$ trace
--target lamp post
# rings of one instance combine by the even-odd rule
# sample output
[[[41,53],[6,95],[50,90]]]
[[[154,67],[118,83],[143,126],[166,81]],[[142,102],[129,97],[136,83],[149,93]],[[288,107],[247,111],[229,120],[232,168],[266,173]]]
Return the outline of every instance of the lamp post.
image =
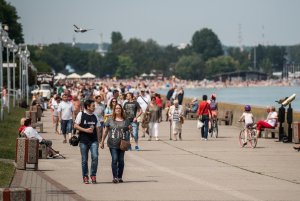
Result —
[[[7,60],[6,58],[7,68],[7,109],[9,114],[10,112],[10,101],[11,85],[11,78],[10,71],[10,67],[9,63],[10,64],[9,60],[11,44],[11,40],[7,37],[5,42],[4,45],[6,46]]]
[[[16,105],[16,85],[15,70],[16,66],[13,66],[13,107],[17,106]],[[13,65],[15,65],[15,54],[18,50],[18,46],[16,45],[14,39],[12,45],[13,61]]]
[[[2,24],[0,21],[0,90],[2,90],[3,86],[3,65],[2,50],[2,30],[3,32],[2,28]],[[0,93],[1,95],[1,108],[0,117],[2,121],[3,119],[3,108],[2,101],[3,97],[2,93]]]
[[[28,75],[28,71],[29,59],[30,53],[26,45],[25,52],[24,51],[25,55],[25,61],[26,77],[26,102],[28,106],[29,104],[29,86]]]

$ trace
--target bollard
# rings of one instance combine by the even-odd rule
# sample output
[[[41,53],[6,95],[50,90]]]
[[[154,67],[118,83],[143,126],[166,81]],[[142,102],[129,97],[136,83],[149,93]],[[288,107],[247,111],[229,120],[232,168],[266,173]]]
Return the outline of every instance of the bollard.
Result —
[[[27,188],[17,187],[13,188],[0,188],[0,201],[31,201],[31,190]]]
[[[295,144],[299,144],[300,142],[300,122],[293,122],[293,136],[294,142]]]
[[[34,169],[37,170],[38,168],[38,153],[39,143],[38,139],[32,138],[17,138],[16,141],[16,159],[15,157],[16,167],[18,169],[26,169],[26,164],[34,164]]]

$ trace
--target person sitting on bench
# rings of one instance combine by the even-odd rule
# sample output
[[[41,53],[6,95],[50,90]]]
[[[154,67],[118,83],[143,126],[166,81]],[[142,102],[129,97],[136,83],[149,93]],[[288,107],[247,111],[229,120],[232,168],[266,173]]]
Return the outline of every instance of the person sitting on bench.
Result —
[[[31,138],[35,138],[39,140],[39,144],[45,144],[47,148],[47,153],[48,157],[52,158],[52,157],[54,158],[59,156],[59,153],[54,150],[53,150],[52,146],[52,142],[51,140],[47,140],[42,137],[31,125],[31,119],[29,118],[22,118],[21,121],[21,125],[19,129],[19,135],[24,137]]]
[[[261,129],[266,128],[274,129],[277,125],[277,123],[278,115],[274,106],[268,106],[267,109],[268,115],[266,120],[259,120],[256,125],[257,129],[257,137],[261,136],[260,135]]]
[[[185,118],[188,114],[189,113],[196,113],[198,108],[198,101],[196,97],[192,99],[192,100],[189,104],[189,105],[186,109],[185,114]]]

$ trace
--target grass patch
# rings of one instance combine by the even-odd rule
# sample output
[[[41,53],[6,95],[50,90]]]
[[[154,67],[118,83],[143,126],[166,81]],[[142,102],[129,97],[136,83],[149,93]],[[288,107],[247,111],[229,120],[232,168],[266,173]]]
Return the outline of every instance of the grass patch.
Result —
[[[10,183],[14,173],[14,166],[13,164],[5,163],[0,161],[0,188],[5,188],[9,187]]]
[[[20,119],[25,116],[25,113],[26,109],[17,107],[13,108],[12,106],[10,109],[10,114],[8,114],[5,110],[4,115],[4,120],[0,121],[0,158],[10,159],[14,159],[15,157],[15,153],[16,139],[18,135],[18,129],[20,125]]]

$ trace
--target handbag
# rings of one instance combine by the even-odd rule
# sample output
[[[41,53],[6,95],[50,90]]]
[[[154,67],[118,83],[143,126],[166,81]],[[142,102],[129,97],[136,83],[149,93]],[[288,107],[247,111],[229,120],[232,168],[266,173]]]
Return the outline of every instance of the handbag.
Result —
[[[131,146],[130,141],[126,141],[125,139],[121,139],[120,144],[120,149],[123,151],[128,151],[128,150]]]
[[[200,120],[198,120],[197,123],[197,129],[201,129],[203,127],[204,123]]]
[[[122,138],[120,142],[120,149],[123,151],[128,151],[128,150],[131,146],[131,144],[129,140],[128,142],[125,138],[125,133],[123,129],[122,130]]]

